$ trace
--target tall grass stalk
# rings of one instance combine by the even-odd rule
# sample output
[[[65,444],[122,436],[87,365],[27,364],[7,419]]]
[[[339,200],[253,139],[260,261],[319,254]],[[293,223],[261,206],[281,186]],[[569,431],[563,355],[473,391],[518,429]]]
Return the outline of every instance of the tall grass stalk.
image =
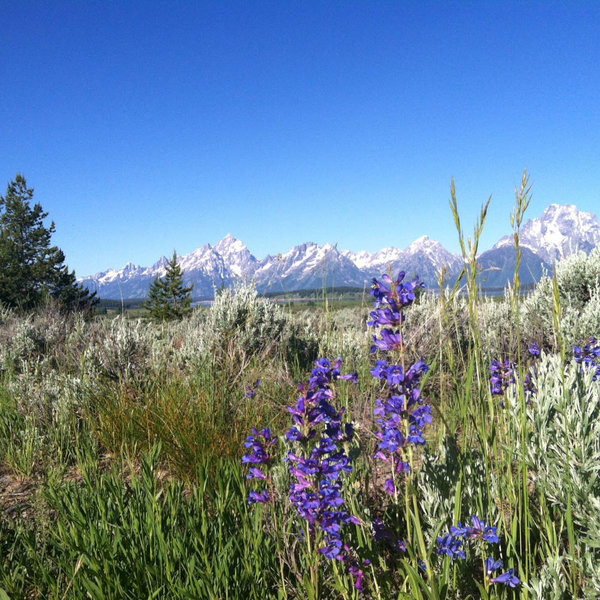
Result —
[[[531,200],[529,178],[526,171],[524,171],[520,187],[515,190],[516,202],[511,218],[516,256],[514,282],[512,289],[511,300],[513,316],[512,321],[515,325],[517,362],[519,373],[519,381],[523,383],[525,376],[522,357],[521,331],[520,322],[520,308],[521,286],[520,270],[522,259],[522,250],[520,244],[520,229],[527,209]],[[524,578],[528,580],[530,571],[534,568],[534,559],[531,546],[530,534],[531,528],[531,518],[529,496],[529,475],[526,459],[522,456],[519,465],[522,492],[519,499],[520,530],[522,537],[522,549],[521,553],[525,558],[523,565]],[[526,404],[524,386],[518,385],[518,395],[521,406],[521,440],[527,440]]]

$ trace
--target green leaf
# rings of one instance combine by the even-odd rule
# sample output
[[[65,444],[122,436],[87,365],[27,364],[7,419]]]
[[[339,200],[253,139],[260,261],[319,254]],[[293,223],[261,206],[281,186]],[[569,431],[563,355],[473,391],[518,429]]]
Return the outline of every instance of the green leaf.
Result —
[[[481,600],[489,600],[489,595],[484,586],[477,581],[474,582],[477,586],[480,592],[480,596]]]

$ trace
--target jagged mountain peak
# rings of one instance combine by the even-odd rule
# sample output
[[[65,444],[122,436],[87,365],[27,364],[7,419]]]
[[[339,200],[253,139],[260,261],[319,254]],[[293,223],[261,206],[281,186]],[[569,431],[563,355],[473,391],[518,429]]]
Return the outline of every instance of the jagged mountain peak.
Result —
[[[246,245],[232,234],[228,233],[225,237],[218,242],[214,247],[219,253],[235,251],[239,251],[247,249]]]
[[[548,206],[543,212],[541,218],[544,219],[554,218],[555,215],[560,214],[571,214],[575,213],[584,212],[579,210],[577,206],[573,204],[561,204],[553,203]]]
[[[425,234],[415,239],[409,246],[409,247],[416,244],[421,244],[426,243],[432,241],[430,237],[429,236]]]
[[[235,277],[242,278],[246,278],[251,277],[254,271],[257,260],[250,252],[244,243],[229,232],[222,240],[217,243],[214,249],[220,255]]]
[[[214,252],[214,250],[211,245],[208,243],[197,248],[191,252],[187,254],[183,255],[178,255],[178,262],[180,262],[191,259],[193,257],[201,257],[207,254]]]
[[[140,269],[140,266],[135,264],[132,262],[127,262],[125,266],[123,267],[122,271],[127,272],[135,271],[136,270]]]
[[[169,259],[164,255],[158,259],[158,260],[149,268],[154,270],[159,269],[167,264]],[[181,258],[182,257],[178,257],[180,262]]]
[[[600,243],[600,222],[594,213],[582,211],[572,204],[552,204],[544,210],[541,217],[530,219],[522,226],[520,233],[520,244],[534,251],[550,264],[574,252],[581,250],[587,252]],[[493,248],[514,244],[514,236],[504,236]]]
[[[434,249],[443,248],[439,241],[433,240],[427,235],[423,235],[415,240],[407,247],[405,251],[412,253],[423,250],[428,249]]]
[[[541,222],[546,224],[555,223],[564,230],[567,227],[572,226],[574,221],[580,227],[592,223],[598,223],[598,219],[594,213],[579,210],[577,206],[572,204],[558,205],[560,204],[550,204],[544,211],[539,219]],[[537,221],[536,219],[530,219],[531,223]]]
[[[219,243],[220,244],[224,242],[229,243],[237,241],[240,241],[230,232],[228,233],[227,233]]]

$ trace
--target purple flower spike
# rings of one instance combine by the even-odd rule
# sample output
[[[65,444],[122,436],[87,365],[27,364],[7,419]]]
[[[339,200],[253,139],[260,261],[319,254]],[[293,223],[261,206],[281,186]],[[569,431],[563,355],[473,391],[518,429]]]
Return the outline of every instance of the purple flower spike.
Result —
[[[375,457],[380,460],[395,464],[398,473],[410,473],[410,465],[402,459],[403,448],[408,444],[422,445],[426,442],[422,431],[432,420],[432,414],[431,407],[422,403],[419,385],[420,376],[428,369],[427,365],[422,361],[418,361],[405,372],[401,365],[388,365],[383,361],[378,361],[376,367],[372,372],[374,376],[387,382],[389,391],[387,398],[377,400],[374,412],[380,429],[376,434],[380,441]],[[389,493],[395,493],[388,482],[385,489]],[[408,421],[408,436],[405,434]]]
[[[337,411],[333,404],[337,394],[331,384],[338,379],[355,380],[356,374],[342,375],[340,369],[342,360],[338,358],[333,364],[328,359],[322,358],[315,362],[308,384],[302,384],[298,387],[302,393],[295,406],[287,408],[294,418],[294,423],[285,436],[294,446],[294,450],[289,452],[286,458],[293,480],[290,486],[289,498],[301,517],[307,521],[311,534],[320,529],[324,534],[324,545],[318,550],[329,559],[346,560],[346,553],[341,537],[343,526],[351,523],[362,524],[358,518],[343,510],[345,502],[341,494],[343,476],[353,471],[350,461],[343,448],[352,439],[354,431],[351,423],[343,423],[343,411]]]
[[[387,386],[387,394],[376,400],[375,414],[379,430],[376,434],[380,441],[374,457],[389,464],[391,469],[400,474],[409,474],[412,466],[404,460],[406,444],[422,445],[426,443],[423,433],[426,426],[433,421],[431,407],[423,403],[420,387],[421,376],[430,368],[422,359],[406,369],[404,364],[390,364],[385,360],[378,360],[371,372],[372,376]],[[374,278],[371,293],[375,300],[375,309],[371,314],[369,325],[380,329],[378,335],[373,335],[372,353],[396,351],[404,359],[405,343],[400,330],[404,317],[403,310],[415,300],[417,287],[424,287],[417,278],[410,282],[404,283],[405,272],[400,272],[394,281],[389,275],[384,275],[381,282]],[[398,492],[394,476],[385,480],[384,489],[387,493],[394,495]]]
[[[262,465],[268,469],[272,461],[272,453],[274,448],[278,441],[278,437],[272,435],[270,428],[265,428],[260,430],[253,428],[253,434],[247,437],[245,445],[250,451],[242,457],[242,463],[249,465],[248,479],[266,480],[270,479],[258,465]],[[253,490],[248,497],[249,504],[270,502],[270,497],[267,491],[259,491]]]
[[[508,360],[501,362],[496,360],[491,362],[490,369],[490,387],[492,395],[502,395],[511,384],[515,384],[516,380],[515,378],[516,364]]]

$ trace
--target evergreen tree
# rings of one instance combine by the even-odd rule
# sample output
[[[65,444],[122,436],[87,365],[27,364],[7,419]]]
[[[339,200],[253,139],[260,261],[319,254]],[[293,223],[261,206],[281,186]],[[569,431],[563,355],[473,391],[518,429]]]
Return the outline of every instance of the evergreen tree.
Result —
[[[149,316],[154,320],[159,321],[167,319],[170,306],[166,298],[166,291],[164,281],[157,276],[154,280],[150,287],[148,295],[143,306],[149,313]]]
[[[144,307],[148,310],[152,319],[157,320],[163,320],[180,319],[191,311],[191,293],[193,285],[186,287],[183,282],[183,275],[177,259],[177,255],[175,251],[172,258],[167,262],[166,269],[166,273],[164,278],[156,277],[150,288]]]
[[[65,306],[72,308],[80,308],[96,303],[95,294],[90,295],[88,291],[76,283],[75,274],[64,264],[65,256],[58,246],[51,246],[51,237],[56,228],[53,221],[48,228],[44,224],[44,220],[48,215],[38,202],[31,206],[34,189],[27,187],[25,178],[19,174],[7,187],[6,197],[0,196],[0,302],[9,306],[30,309],[49,296],[56,298]]]

